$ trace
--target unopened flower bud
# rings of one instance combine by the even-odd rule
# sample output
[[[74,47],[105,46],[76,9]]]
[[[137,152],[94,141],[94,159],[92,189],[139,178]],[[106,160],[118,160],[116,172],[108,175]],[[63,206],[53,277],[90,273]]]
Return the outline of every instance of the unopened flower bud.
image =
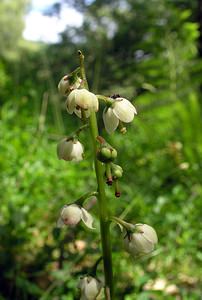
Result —
[[[74,75],[74,77],[72,74],[68,75],[63,76],[58,85],[58,89],[60,94],[63,96],[67,96],[69,93],[75,89],[79,88],[81,84],[82,80],[81,78],[77,77],[77,75]]]
[[[107,143],[105,142],[102,144],[101,144],[99,149],[97,153],[97,158],[102,162],[106,162],[104,163],[111,162],[117,157],[117,153],[116,149],[115,149]]]
[[[117,157],[117,153],[116,149],[112,148],[111,153],[111,157],[113,160]]]
[[[121,178],[123,174],[123,170],[121,166],[117,165],[112,163],[111,166],[112,170],[112,174],[114,178]]]
[[[83,146],[78,140],[65,138],[58,143],[57,148],[57,155],[59,159],[62,159],[68,161],[79,161],[83,160],[83,152],[84,154]]]
[[[135,256],[147,254],[153,251],[156,244],[157,244],[158,240],[156,232],[152,227],[146,224],[136,224],[134,227],[134,232],[130,233],[128,233],[124,240],[125,248],[132,256]]]
[[[98,299],[99,295],[101,292],[103,285],[99,280],[91,276],[86,276],[81,278],[78,285],[78,289],[79,288],[81,292],[81,296],[80,300],[94,300]]]
[[[101,156],[107,159],[111,159],[111,150],[110,149],[106,147],[102,147],[100,151]]]
[[[81,207],[76,204],[72,204],[70,205],[66,205],[62,208],[59,219],[58,218],[57,225],[59,227],[64,227],[65,225],[70,226],[74,226],[76,225],[82,220],[84,223],[88,228],[93,229],[92,225],[93,221],[93,217],[82,207]]]

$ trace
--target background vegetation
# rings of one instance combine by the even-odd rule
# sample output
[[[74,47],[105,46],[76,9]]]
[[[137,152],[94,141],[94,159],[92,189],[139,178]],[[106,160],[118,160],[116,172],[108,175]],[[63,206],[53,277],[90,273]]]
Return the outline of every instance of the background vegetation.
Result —
[[[55,223],[61,207],[93,188],[94,183],[90,153],[86,144],[86,159],[80,164],[66,163],[56,158],[56,144],[62,135],[70,133],[77,124],[77,120],[65,112],[63,99],[58,96],[57,83],[63,75],[73,70],[77,64],[76,49],[81,48],[86,53],[87,72],[92,90],[107,95],[118,93],[132,101],[138,109],[138,115],[125,136],[117,133],[110,137],[110,143],[117,146],[120,164],[124,167],[124,176],[121,183],[122,197],[116,200],[111,189],[108,194],[112,211],[130,221],[148,223],[156,228],[159,238],[158,248],[150,258],[135,261],[122,251],[119,229],[113,228],[113,251],[116,286],[116,299],[134,300],[165,299],[201,299],[202,234],[201,230],[202,188],[201,184],[202,124],[201,120],[202,110],[201,91],[202,81],[201,12],[200,1],[166,0],[138,0],[88,1],[82,0],[66,1],[84,13],[84,22],[81,28],[68,28],[61,34],[61,43],[53,44],[32,43],[22,40],[23,16],[28,4],[26,0],[14,1],[2,0],[0,4],[0,96],[1,108],[0,133],[1,137],[0,158],[1,177],[0,250],[0,299],[25,300],[78,299],[76,286],[79,275],[86,272],[99,256],[99,234],[88,232],[81,225],[73,230],[56,230]],[[57,15],[62,5],[58,2],[48,13]],[[97,207],[93,206],[92,213],[96,213]],[[100,129],[104,125],[100,119]],[[83,144],[86,138],[82,135]]]

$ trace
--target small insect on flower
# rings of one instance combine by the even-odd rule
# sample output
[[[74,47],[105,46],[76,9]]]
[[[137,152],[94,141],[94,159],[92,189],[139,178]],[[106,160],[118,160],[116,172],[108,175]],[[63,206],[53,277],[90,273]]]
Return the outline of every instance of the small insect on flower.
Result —
[[[94,229],[92,225],[93,223],[93,217],[88,213],[89,212],[82,207],[81,207],[76,204],[69,204],[71,205],[66,205],[62,208],[59,219],[58,219],[57,223],[57,227],[62,227],[66,226],[64,225],[73,227],[75,226],[82,220],[83,222],[88,228],[93,229]]]
[[[79,88],[82,82],[82,79],[78,77],[76,77],[76,78],[70,75],[67,75],[63,76],[58,85],[58,89],[60,94],[63,96],[68,96],[69,93],[75,89]]]
[[[78,287],[79,288],[81,292],[81,296],[80,300],[94,300],[98,299],[100,294],[103,287],[103,284],[97,279],[91,276],[83,276],[85,277],[81,277],[79,282]]]
[[[74,139],[63,138],[58,144],[57,147],[57,155],[59,159],[62,159],[68,161],[79,161],[83,160],[84,147],[83,146],[78,140]]]
[[[74,89],[69,95],[66,102],[66,106],[67,112],[71,114],[74,112],[77,116],[81,118],[82,115],[81,110],[84,110],[87,118],[88,117],[89,117],[91,112],[93,111],[97,112],[99,107],[99,103],[97,97],[92,93],[85,89]]]
[[[119,96],[112,100],[114,100],[110,106],[105,108],[103,112],[103,119],[106,131],[110,134],[114,132],[118,126],[120,121],[126,123],[132,122],[133,119],[135,114],[137,114],[136,108],[135,108],[131,102],[126,99]]]
[[[135,225],[134,226],[134,232],[130,233],[127,234],[124,239],[124,243],[126,251],[129,252],[132,256],[137,257],[135,256],[147,254],[153,251],[158,241],[158,238],[155,230],[150,226],[146,224],[137,224]]]

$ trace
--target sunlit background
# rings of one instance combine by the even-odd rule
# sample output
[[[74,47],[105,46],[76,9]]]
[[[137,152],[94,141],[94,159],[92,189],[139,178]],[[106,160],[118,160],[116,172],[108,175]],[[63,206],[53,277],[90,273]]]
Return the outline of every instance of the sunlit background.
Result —
[[[103,125],[102,116],[104,105],[100,105],[99,125],[101,134],[118,150],[117,163],[123,167],[124,175],[120,183],[122,195],[119,200],[115,198],[113,188],[106,187],[111,213],[131,222],[146,223],[155,228],[160,239],[156,249],[150,256],[134,260],[124,251],[119,228],[112,227],[112,239],[116,300],[126,300],[200,300],[202,294],[201,285],[202,241],[201,221],[202,199],[202,133],[202,6],[200,0],[87,0],[0,0],[0,92],[1,110],[0,133],[1,137],[0,156],[1,175],[0,180],[1,199],[0,222],[0,300],[67,300],[80,299],[77,285],[79,276],[87,273],[100,256],[100,242],[99,229],[92,233],[80,224],[75,228],[55,229],[61,206],[72,202],[90,190],[95,190],[91,151],[87,136],[82,132],[81,140],[85,147],[85,158],[79,165],[57,160],[56,145],[61,138],[75,130],[80,124],[79,119],[68,114],[65,108],[65,99],[58,94],[57,86],[60,79],[78,66],[77,50],[82,49],[85,53],[87,75],[92,92],[107,95],[119,94],[129,100],[137,107],[138,114],[132,124],[128,124],[126,136],[118,131],[108,137]],[[96,204],[89,210],[95,218],[95,226],[99,228],[98,208]],[[97,275],[103,280],[103,272],[100,264]]]
[[[66,26],[74,26],[78,27],[82,25],[83,19],[83,13],[79,12],[73,7],[67,4],[63,4],[60,11],[58,15],[48,15],[48,13],[51,9],[51,6],[56,3],[54,0],[50,1],[45,0],[39,1],[41,0],[33,0],[28,13],[26,14],[25,19],[25,27],[23,32],[23,36],[26,40],[35,41],[35,42],[40,41],[47,43],[52,43],[59,42],[60,38],[59,34],[63,32],[66,28]]]

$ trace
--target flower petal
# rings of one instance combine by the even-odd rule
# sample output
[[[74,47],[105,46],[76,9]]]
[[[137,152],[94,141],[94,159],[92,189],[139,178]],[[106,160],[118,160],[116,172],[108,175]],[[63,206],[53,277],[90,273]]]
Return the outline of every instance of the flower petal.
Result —
[[[72,114],[76,105],[75,98],[76,100],[77,92],[78,90],[76,89],[72,91],[67,98],[66,105],[67,111],[71,114]]]
[[[99,107],[99,102],[97,97],[92,93],[90,93],[91,95],[91,103],[92,101],[91,106],[91,110],[95,111],[96,113],[98,111]]]
[[[70,86],[69,84],[69,80],[68,75],[65,75],[60,81],[58,85],[58,88],[59,92],[62,96],[66,96],[68,94]]]
[[[77,90],[77,95],[76,93],[75,101],[76,105],[77,105],[82,108],[84,109],[88,109],[90,107],[91,101],[91,93],[85,89],[79,89],[81,90]]]
[[[56,224],[56,227],[61,228],[65,226],[65,225],[61,217],[59,217]]]
[[[79,118],[81,118],[81,110],[77,108],[76,109],[75,107],[74,112]],[[86,119],[87,117],[88,119],[90,115],[90,111],[89,110],[85,110]]]
[[[74,110],[74,112],[80,119],[81,117],[81,109],[76,107]]]
[[[60,215],[65,225],[74,226],[78,224],[80,222],[81,218],[82,212],[79,206],[75,204],[71,204],[71,205],[64,206],[61,212],[61,215]]]
[[[69,100],[68,97],[65,103],[65,106],[68,113],[71,114],[73,113],[72,106],[70,110],[69,101]]]
[[[76,143],[73,143],[73,148],[71,154],[72,160],[75,161],[79,161],[83,160],[84,147],[83,146],[78,140]]]
[[[141,228],[142,232],[143,230],[143,235],[146,239],[152,243],[157,244],[158,242],[158,238],[156,232],[153,227],[150,226],[146,224],[143,224]],[[138,225],[137,223],[136,226]]]
[[[94,221],[92,216],[88,213],[89,212],[82,207],[81,208],[81,218],[84,223],[87,227],[91,229],[96,229],[93,227],[92,226],[93,221]]]
[[[119,119],[114,115],[113,110],[113,109],[109,107],[110,108],[105,108],[103,112],[103,119],[106,131],[110,134],[114,132],[118,126],[119,122]]]
[[[135,112],[136,114],[136,110],[135,108],[127,99],[123,98],[117,98],[114,104],[113,105],[113,112],[115,116],[123,122],[128,123],[132,121],[134,117]]]
[[[134,249],[136,249],[139,251],[137,252],[145,253],[149,253],[154,250],[154,244],[146,239],[143,235],[144,234],[139,233],[135,233],[134,235],[133,233],[133,240],[131,242],[133,245]]]
[[[129,109],[133,110],[134,114],[137,114],[137,111],[133,104],[128,100],[124,98],[116,98],[116,101],[121,101],[119,100],[126,102],[124,103],[128,103],[126,104],[131,108]]]
[[[86,284],[87,284],[87,277],[85,276],[81,276],[78,283],[77,288],[82,289],[84,289]]]

